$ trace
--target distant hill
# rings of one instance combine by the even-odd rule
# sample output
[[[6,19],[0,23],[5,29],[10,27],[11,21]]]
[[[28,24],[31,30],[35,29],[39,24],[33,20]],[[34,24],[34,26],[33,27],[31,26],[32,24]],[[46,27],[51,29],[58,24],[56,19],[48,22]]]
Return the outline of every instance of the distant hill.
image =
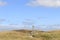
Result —
[[[60,40],[60,30],[50,31],[47,32],[41,31],[34,30],[36,31],[33,37],[29,34],[33,31],[29,30],[14,30],[12,31],[8,31],[0,32],[0,40]]]

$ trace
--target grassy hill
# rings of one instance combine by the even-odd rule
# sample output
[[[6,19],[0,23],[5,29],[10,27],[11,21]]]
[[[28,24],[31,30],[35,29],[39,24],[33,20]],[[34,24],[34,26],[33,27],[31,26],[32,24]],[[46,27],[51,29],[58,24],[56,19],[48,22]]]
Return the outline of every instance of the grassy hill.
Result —
[[[46,32],[40,31],[36,31],[33,37],[31,37],[30,32],[31,34],[31,30],[15,30],[13,31],[8,31],[0,32],[0,40],[60,40],[60,31],[52,31]]]

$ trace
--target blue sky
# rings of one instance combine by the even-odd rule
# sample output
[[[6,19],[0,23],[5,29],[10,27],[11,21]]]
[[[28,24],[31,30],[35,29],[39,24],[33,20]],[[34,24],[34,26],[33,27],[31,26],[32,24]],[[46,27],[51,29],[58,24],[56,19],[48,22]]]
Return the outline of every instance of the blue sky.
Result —
[[[21,25],[24,20],[27,19],[33,19],[31,20],[35,22],[35,25],[49,25],[60,24],[60,7],[54,8],[56,7],[51,7],[37,6],[32,6],[34,7],[26,5],[28,2],[29,4],[29,0],[2,0],[7,2],[8,3],[4,6],[0,6],[0,19],[5,19],[5,21],[0,23],[0,24],[5,25],[16,24]],[[42,27],[40,28],[45,29],[47,27]],[[19,28],[20,28],[20,27],[19,26]],[[49,26],[49,28],[50,28],[50,27]]]

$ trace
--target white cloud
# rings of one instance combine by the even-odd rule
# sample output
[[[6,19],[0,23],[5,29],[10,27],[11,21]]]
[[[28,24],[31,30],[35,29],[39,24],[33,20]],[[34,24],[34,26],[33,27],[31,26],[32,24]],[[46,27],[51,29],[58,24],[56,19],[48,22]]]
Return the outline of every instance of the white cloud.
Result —
[[[0,6],[4,6],[8,3],[4,1],[0,1]]]
[[[27,3],[27,5],[32,6],[41,6],[52,7],[60,7],[60,0],[31,0],[31,2]]]

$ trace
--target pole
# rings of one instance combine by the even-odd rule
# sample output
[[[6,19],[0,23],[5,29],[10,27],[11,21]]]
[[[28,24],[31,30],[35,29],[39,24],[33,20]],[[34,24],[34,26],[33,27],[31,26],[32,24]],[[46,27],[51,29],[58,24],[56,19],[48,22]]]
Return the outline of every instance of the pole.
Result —
[[[33,24],[32,29],[32,33],[31,34],[33,38],[34,36],[34,28],[35,26]]]

